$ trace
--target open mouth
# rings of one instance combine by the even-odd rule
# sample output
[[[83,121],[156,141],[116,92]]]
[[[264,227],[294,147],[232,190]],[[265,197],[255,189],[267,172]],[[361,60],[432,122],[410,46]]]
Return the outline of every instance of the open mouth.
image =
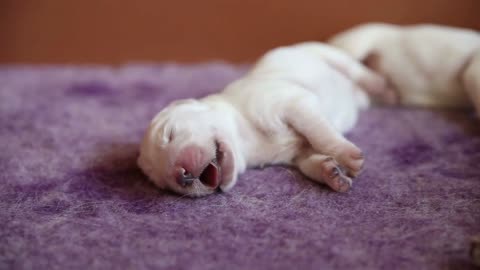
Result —
[[[220,169],[219,165],[218,165],[216,160],[215,159],[210,162],[202,172],[199,177],[199,180],[205,185],[210,187],[215,188],[219,185],[220,179],[219,180],[220,172],[219,174]]]
[[[221,181],[220,177],[221,165],[220,167],[223,157],[223,152],[220,151],[219,143],[216,140],[215,144],[216,150],[215,158],[206,166],[202,172],[199,177],[199,180],[205,185],[213,188],[217,188],[219,186]]]
[[[222,168],[224,153],[220,150],[220,146],[218,142],[215,142],[216,151],[214,157],[206,164],[203,167],[199,174],[193,174],[185,169],[180,167],[178,171],[177,183],[183,187],[191,186],[194,182],[199,181],[205,186],[214,189],[218,189],[222,181]]]

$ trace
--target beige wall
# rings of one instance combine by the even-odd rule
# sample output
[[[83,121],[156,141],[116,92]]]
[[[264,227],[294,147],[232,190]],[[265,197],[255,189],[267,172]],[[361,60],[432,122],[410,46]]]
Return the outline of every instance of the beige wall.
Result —
[[[480,0],[367,0],[363,1],[347,0],[326,1],[314,0],[173,0],[166,1],[141,0],[0,0],[0,63],[24,62],[31,63],[102,63],[115,64],[130,61],[162,61],[166,60],[181,61],[197,61],[211,59],[224,59],[232,61],[245,61],[252,60],[268,48],[304,40],[322,40],[334,33],[361,22],[374,21],[384,21],[398,23],[432,22],[480,29]]]

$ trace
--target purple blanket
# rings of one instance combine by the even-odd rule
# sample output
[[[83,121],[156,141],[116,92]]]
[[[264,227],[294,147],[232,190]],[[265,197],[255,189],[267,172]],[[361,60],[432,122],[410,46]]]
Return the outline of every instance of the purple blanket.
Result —
[[[136,165],[139,141],[152,116],[173,99],[202,96],[219,90],[227,83],[245,73],[245,67],[218,63],[193,65],[130,65],[118,68],[94,67],[41,67],[5,66],[0,68],[0,269],[322,269],[473,269],[468,256],[469,238],[480,231],[480,125],[470,112],[388,108],[374,108],[362,113],[358,126],[347,136],[364,149],[367,159],[365,171],[355,182],[352,190],[345,194],[335,193],[324,186],[313,183],[291,168],[275,167],[246,171],[231,192],[195,199],[185,198],[159,190],[148,182]]]

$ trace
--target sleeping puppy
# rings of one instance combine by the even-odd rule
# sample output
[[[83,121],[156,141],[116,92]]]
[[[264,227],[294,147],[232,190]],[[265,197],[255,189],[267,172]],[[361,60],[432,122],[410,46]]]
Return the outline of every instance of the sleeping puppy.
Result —
[[[355,125],[359,109],[368,106],[368,98],[363,91],[381,91],[386,84],[382,77],[372,72],[339,50],[320,43],[312,42],[274,49],[263,56],[246,76],[227,86],[222,92],[197,100],[190,99],[173,102],[154,117],[141,145],[138,163],[141,168],[157,186],[190,196],[202,196],[219,190],[226,191],[235,185],[238,175],[250,167],[259,167],[270,164],[283,164],[297,167],[302,173],[315,181],[326,184],[336,191],[347,191],[352,183],[352,179],[360,173],[364,160],[361,150],[341,134]]]
[[[464,107],[472,104],[480,113],[480,33],[465,29],[433,25],[399,26],[387,24],[364,24],[335,36],[328,42],[332,45],[342,49],[358,60],[363,61],[368,67],[387,78],[390,86],[383,92],[371,92],[372,97],[378,97],[386,103],[400,103],[406,105],[414,105],[428,107]]]

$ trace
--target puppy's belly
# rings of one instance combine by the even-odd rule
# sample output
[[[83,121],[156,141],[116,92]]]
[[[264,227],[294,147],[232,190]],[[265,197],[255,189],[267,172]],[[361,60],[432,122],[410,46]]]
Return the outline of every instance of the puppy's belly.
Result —
[[[400,93],[401,103],[405,105],[411,106],[415,106],[435,108],[463,108],[471,106],[471,102],[468,98],[463,91],[458,91],[455,95],[455,93],[446,94],[442,95],[437,93],[420,93],[417,91],[406,92]]]
[[[470,106],[471,103],[466,92],[458,82],[454,81],[446,82],[444,87],[439,87],[436,86],[426,78],[419,78],[424,82],[420,84],[411,83],[412,78],[400,79],[405,80],[397,90],[402,104],[412,106],[421,106],[435,108],[461,108]],[[410,83],[406,80],[410,79]]]
[[[430,55],[429,60],[421,59],[418,51],[411,51],[399,48],[400,53],[396,54],[390,53],[384,49],[381,53],[380,64],[376,71],[386,75],[397,92],[400,99],[400,103],[406,105],[430,107],[448,107],[452,108],[469,106],[470,102],[461,80],[461,73],[464,66],[468,59],[468,55],[463,52],[458,52],[447,59],[440,60],[439,52]]]

